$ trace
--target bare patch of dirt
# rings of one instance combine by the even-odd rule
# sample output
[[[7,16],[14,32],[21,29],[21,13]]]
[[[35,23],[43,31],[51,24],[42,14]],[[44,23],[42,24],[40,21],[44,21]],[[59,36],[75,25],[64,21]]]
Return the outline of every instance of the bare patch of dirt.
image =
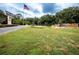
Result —
[[[68,50],[65,48],[59,48],[60,52],[61,50],[66,56],[68,54]]]
[[[74,46],[77,47],[79,50],[79,44],[77,45]]]

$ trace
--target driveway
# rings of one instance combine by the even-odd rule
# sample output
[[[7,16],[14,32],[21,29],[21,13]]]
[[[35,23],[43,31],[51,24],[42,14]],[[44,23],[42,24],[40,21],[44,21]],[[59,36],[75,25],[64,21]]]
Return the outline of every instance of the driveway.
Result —
[[[26,27],[28,27],[28,25],[18,25],[20,26],[8,27],[0,28],[0,35],[2,35],[6,33],[7,33],[18,30],[19,29]]]

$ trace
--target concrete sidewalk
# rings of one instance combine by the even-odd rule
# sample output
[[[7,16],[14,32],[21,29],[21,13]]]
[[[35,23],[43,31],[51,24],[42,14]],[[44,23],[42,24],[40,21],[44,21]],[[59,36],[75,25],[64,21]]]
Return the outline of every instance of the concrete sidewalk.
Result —
[[[15,31],[22,28],[30,26],[28,25],[20,25],[18,26],[10,27],[0,28],[0,35],[2,35],[10,32]]]

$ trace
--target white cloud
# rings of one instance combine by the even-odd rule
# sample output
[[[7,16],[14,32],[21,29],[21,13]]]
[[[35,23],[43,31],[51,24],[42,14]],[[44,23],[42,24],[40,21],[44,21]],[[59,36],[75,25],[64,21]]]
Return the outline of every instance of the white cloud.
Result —
[[[37,3],[33,4],[29,4],[31,3],[27,4],[31,9],[32,10],[26,10],[22,8],[18,7],[14,4],[5,4],[9,7],[13,7],[11,8],[16,9],[15,13],[17,13],[17,11],[22,12],[24,12],[20,14],[23,14],[24,17],[36,17],[34,16],[41,17],[39,16],[43,15],[43,8],[41,4],[35,4]],[[36,10],[40,13],[34,13],[33,9],[34,10]],[[14,11],[12,10],[11,10],[12,12]]]
[[[24,10],[23,8],[16,7],[16,5],[12,4],[7,4],[7,5],[12,7],[20,11],[22,11],[28,14],[32,14],[34,13],[28,10]]]
[[[78,6],[78,4],[76,3],[56,3],[56,4],[59,8],[61,10],[65,8],[71,7],[74,6]]]
[[[40,12],[41,14],[43,11],[43,9],[42,4],[38,3],[28,3],[29,6],[34,10],[36,10]]]

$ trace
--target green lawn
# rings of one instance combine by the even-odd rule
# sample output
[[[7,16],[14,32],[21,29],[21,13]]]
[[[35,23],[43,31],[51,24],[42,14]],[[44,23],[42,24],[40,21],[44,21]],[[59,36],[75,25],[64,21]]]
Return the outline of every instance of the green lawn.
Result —
[[[0,36],[0,54],[9,54],[10,56],[10,54],[14,55],[12,54],[17,55],[25,55],[29,54],[27,55],[31,54],[29,55],[43,54],[43,55],[46,54],[44,55],[51,54],[55,54],[53,55],[59,54],[57,55],[64,54],[75,54],[79,55],[79,29],[77,28],[62,28],[46,27],[28,27],[26,28],[25,28],[18,30],[14,32],[13,32],[3,35]]]

